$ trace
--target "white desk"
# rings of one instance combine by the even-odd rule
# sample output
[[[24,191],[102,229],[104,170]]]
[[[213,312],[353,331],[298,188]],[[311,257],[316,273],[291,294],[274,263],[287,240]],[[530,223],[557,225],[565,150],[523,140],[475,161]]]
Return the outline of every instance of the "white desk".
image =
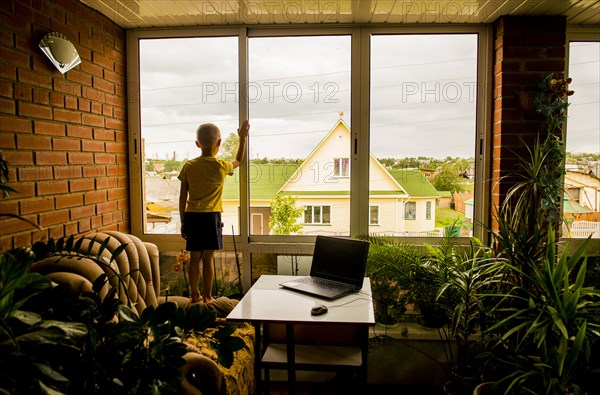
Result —
[[[293,276],[262,275],[227,317],[230,321],[250,321],[256,325],[256,357],[257,379],[260,384],[261,368],[287,366],[290,395],[295,393],[295,369],[316,370],[335,370],[346,367],[360,369],[362,381],[366,383],[368,340],[368,326],[375,326],[375,321],[371,293],[370,280],[365,277],[361,291],[332,301],[322,299],[285,289],[279,286],[280,283],[294,278]],[[332,325],[351,326],[359,331],[360,344],[347,346],[307,345],[296,345],[294,339],[294,328],[296,324],[309,325]],[[261,326],[272,323],[286,324],[286,344],[269,344],[268,331],[265,331],[265,345],[261,344]],[[328,305],[328,313],[318,316],[311,316],[311,308],[317,304]]]

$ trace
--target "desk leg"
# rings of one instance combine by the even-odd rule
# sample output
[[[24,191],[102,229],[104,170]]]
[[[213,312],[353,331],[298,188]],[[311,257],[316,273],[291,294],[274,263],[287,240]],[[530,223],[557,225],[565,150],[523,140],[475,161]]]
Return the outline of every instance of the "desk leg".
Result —
[[[367,389],[367,378],[368,368],[367,364],[368,358],[369,336],[369,331],[368,327],[361,327],[358,329],[359,333],[359,337],[361,345],[361,351],[362,363],[360,375],[360,384],[363,389]]]
[[[263,348],[261,351],[261,356],[265,353],[270,341],[269,340],[269,324],[262,324],[263,332]],[[264,369],[264,394],[270,395],[270,370],[267,366]],[[260,360],[262,361],[262,356]]]
[[[255,347],[254,351],[255,357],[255,364],[254,368],[255,372],[256,388],[256,394],[262,394],[262,370],[261,363],[263,351],[261,341],[262,341],[261,336],[261,327],[262,327],[261,323],[254,323],[255,331]]]
[[[293,324],[286,324],[286,343],[287,355],[288,373],[288,377],[289,395],[296,395],[296,380],[295,357],[295,349],[294,328]]]

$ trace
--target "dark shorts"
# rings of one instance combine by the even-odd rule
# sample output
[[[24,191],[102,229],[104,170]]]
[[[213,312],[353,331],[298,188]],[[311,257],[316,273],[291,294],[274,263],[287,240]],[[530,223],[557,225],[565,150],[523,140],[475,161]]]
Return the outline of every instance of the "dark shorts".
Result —
[[[184,212],[184,232],[186,236],[186,250],[191,251],[218,250],[222,249],[222,231],[223,225],[220,212]]]

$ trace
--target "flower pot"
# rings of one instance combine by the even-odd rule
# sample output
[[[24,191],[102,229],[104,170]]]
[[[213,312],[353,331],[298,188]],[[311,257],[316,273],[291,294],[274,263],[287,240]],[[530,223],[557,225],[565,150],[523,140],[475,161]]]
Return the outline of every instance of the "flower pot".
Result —
[[[492,382],[483,382],[476,386],[473,391],[473,395],[492,395],[501,394],[502,392],[494,388],[494,383]]]
[[[534,98],[534,94],[535,93],[526,91],[524,92],[518,92],[517,94],[519,101],[519,105],[522,110],[526,112],[534,112],[535,110]]]
[[[376,325],[379,327],[387,329],[392,328],[394,328],[398,326],[399,324],[399,322],[384,323],[382,322],[376,322]]]
[[[431,328],[439,328],[443,326],[445,321],[445,314],[444,310],[434,304],[428,303],[419,303],[419,307],[421,314],[419,322],[423,326]]]

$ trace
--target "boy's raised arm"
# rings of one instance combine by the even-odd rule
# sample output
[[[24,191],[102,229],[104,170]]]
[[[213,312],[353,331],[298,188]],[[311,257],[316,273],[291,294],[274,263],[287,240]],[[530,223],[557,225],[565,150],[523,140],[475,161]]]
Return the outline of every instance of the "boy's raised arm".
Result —
[[[239,142],[238,150],[236,156],[235,160],[232,161],[233,168],[238,167],[242,161],[244,156],[247,138],[249,133],[250,126],[248,120],[245,120],[242,124],[238,130]]]

